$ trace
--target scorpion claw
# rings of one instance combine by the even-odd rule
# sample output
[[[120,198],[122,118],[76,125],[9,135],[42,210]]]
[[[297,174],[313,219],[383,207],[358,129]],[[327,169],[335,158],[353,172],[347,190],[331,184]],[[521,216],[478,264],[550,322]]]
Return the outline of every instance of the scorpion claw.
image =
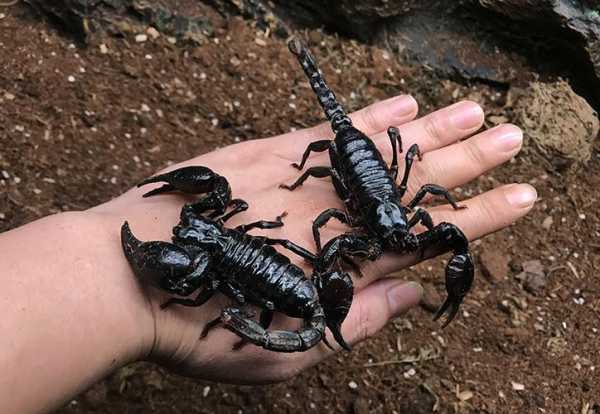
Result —
[[[295,162],[290,164],[292,165],[291,166],[299,170],[301,170],[301,168],[299,164]]]
[[[346,342],[341,333],[341,324],[328,324],[328,326],[334,337],[334,338],[343,349],[350,352],[352,349],[350,345]]]

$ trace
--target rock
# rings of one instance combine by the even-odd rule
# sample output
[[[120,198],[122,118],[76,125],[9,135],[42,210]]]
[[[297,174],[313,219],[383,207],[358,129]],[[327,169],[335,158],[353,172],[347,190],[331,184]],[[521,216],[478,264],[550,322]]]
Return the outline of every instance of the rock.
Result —
[[[442,303],[442,299],[437,290],[431,283],[423,283],[423,295],[420,303],[421,307],[428,311],[432,313],[436,312],[440,307]]]
[[[495,252],[489,249],[484,249],[479,257],[482,273],[490,282],[495,284],[504,280],[508,274],[509,262],[510,260],[508,256],[500,252]]]
[[[548,230],[551,228],[553,224],[553,220],[552,216],[548,216],[543,220],[542,224],[542,228],[546,229],[544,230]]]
[[[547,278],[541,261],[537,260],[531,260],[522,263],[523,272],[517,275],[516,278],[523,281],[523,287],[530,293],[534,295],[538,295],[542,294],[547,283]]]
[[[123,33],[138,33],[137,41],[142,41],[144,34],[140,33],[144,26],[152,25],[153,29],[147,34],[154,38],[153,30],[197,43],[200,43],[213,34],[213,27],[205,16],[191,16],[179,14],[175,11],[152,2],[136,0],[58,0],[50,2],[39,0],[24,0],[40,12],[51,16],[53,20],[61,24],[63,28],[85,41],[96,32],[106,29],[110,32]]]
[[[507,84],[515,82],[521,84],[534,81],[533,71],[550,78],[567,77],[595,106],[600,106],[600,17],[597,0],[468,0],[449,2],[434,0],[363,0],[358,2],[349,0],[274,0],[275,12],[285,21],[290,21],[297,26],[314,28],[323,27],[388,48],[392,51],[448,75]],[[252,3],[248,0],[239,0],[238,3]]]
[[[513,102],[514,122],[527,131],[525,135],[524,148],[527,152],[535,151],[540,153],[551,163],[553,167],[560,170],[570,167],[583,165],[591,158],[593,143],[597,136],[600,129],[600,124],[597,114],[587,102],[573,91],[569,84],[564,81],[560,80],[553,83],[532,82],[527,89],[512,88],[510,92],[510,98]],[[562,116],[555,116],[558,112]]]

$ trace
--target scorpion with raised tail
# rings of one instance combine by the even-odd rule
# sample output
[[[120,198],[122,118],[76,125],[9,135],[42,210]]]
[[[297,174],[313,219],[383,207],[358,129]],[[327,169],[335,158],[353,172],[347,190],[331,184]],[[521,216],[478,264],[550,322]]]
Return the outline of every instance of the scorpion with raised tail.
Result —
[[[248,208],[246,201],[231,198],[231,189],[226,179],[205,167],[195,166],[183,168],[149,178],[138,185],[165,182],[163,186],[146,193],[144,197],[177,190],[186,193],[209,193],[198,201],[182,208],[179,224],[173,228],[172,243],[160,241],[142,242],[133,235],[127,222],[123,224],[121,231],[122,246],[126,257],[137,276],[152,285],[182,298],[172,298],[162,305],[163,309],[174,304],[196,307],[205,304],[217,291],[231,298],[240,306],[225,308],[219,317],[208,323],[203,332],[203,337],[212,328],[219,324],[239,335],[243,342],[249,342],[269,350],[284,352],[304,351],[314,346],[322,340],[329,346],[325,337],[325,325],[329,328],[337,342],[345,349],[350,349],[340,332],[341,325],[348,313],[353,298],[353,288],[350,276],[339,268],[338,259],[347,255],[369,257],[374,256],[366,239],[348,239],[344,235],[334,239],[325,246],[322,254],[317,256],[288,240],[248,235],[248,231],[254,228],[269,229],[284,226],[280,216],[274,221],[258,221],[231,229],[224,227],[225,221]],[[303,328],[296,331],[268,331],[274,311],[305,320]],[[307,278],[303,270],[274,249],[272,245],[280,245],[311,263],[315,269],[311,279]],[[253,320],[239,307],[245,304],[254,304],[262,309],[258,323]],[[184,298],[199,290],[195,299]],[[212,211],[207,217],[201,214]],[[225,212],[231,205],[232,211]]]
[[[434,227],[432,219],[426,210],[418,208],[409,220],[409,215],[427,194],[442,195],[456,210],[461,208],[445,188],[434,184],[425,184],[405,207],[400,201],[407,191],[407,184],[414,158],[422,159],[418,144],[413,144],[406,153],[404,173],[400,185],[396,185],[398,170],[398,148],[402,153],[402,142],[398,129],[394,127],[387,129],[393,152],[392,164],[389,168],[372,140],[353,126],[352,122],[325,81],[312,55],[298,39],[292,39],[289,43],[289,49],[298,59],[331,125],[336,138],[312,142],[306,149],[299,164],[292,164],[296,169],[302,170],[311,152],[329,152],[331,167],[319,166],[309,168],[290,186],[281,184],[282,188],[293,190],[302,185],[308,177],[331,177],[336,192],[343,201],[347,211],[331,208],[320,214],[313,223],[313,233],[317,249],[321,250],[319,230],[331,217],[360,230],[347,234],[349,244],[355,239],[367,239],[375,246],[371,251],[392,251],[400,253],[421,251],[423,255],[426,248],[435,246],[450,250],[454,253],[446,268],[446,286],[448,297],[435,316],[435,321],[448,311],[444,326],[451,322],[456,315],[463,299],[470,289],[474,278],[473,261],[468,249],[468,240],[458,227],[450,223],[441,223]],[[410,229],[420,223],[428,230],[420,234],[412,234]]]

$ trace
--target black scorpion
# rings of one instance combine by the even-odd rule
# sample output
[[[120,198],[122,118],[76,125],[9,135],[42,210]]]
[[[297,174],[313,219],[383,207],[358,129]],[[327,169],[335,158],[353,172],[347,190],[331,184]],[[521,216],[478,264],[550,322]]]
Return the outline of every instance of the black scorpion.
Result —
[[[336,341],[345,349],[349,349],[340,332],[340,327],[350,308],[353,292],[350,276],[338,267],[338,258],[347,254],[369,256],[367,240],[354,240],[350,246],[344,236],[335,239],[326,245],[319,257],[290,241],[245,234],[253,228],[268,229],[284,226],[280,216],[274,221],[259,221],[229,229],[223,226],[227,220],[248,208],[247,202],[239,199],[232,200],[230,187],[226,179],[205,167],[196,166],[183,168],[145,180],[139,186],[151,183],[166,182],[163,186],[146,193],[145,197],[176,190],[186,193],[209,193],[195,203],[185,205],[181,212],[179,224],[173,228],[172,243],[160,241],[141,242],[132,233],[127,222],[122,226],[121,235],[124,253],[137,276],[170,293],[185,297],[201,289],[195,298],[172,298],[163,304],[162,309],[174,304],[197,307],[202,305],[218,291],[235,300],[239,306],[252,303],[262,309],[259,323],[254,321],[238,307],[229,307],[223,310],[220,316],[206,325],[203,336],[213,327],[219,324],[239,335],[242,339],[269,350],[284,352],[305,351],[323,340],[329,347],[324,334],[325,326],[329,327]],[[275,311],[304,320],[304,327],[297,331],[267,331]],[[275,250],[272,245],[280,245],[310,262],[315,268],[312,279],[308,279],[301,268],[291,263],[289,259]],[[201,215],[211,210],[209,217]],[[228,206],[234,207],[226,214]]]
[[[304,153],[300,164],[291,164],[298,169],[302,170],[311,152],[329,151],[331,167],[320,166],[308,168],[292,186],[280,186],[291,191],[303,184],[308,177],[330,177],[338,195],[344,202],[347,212],[334,208],[326,210],[317,217],[313,224],[313,233],[318,251],[321,245],[319,230],[332,217],[361,230],[347,235],[349,245],[354,238],[363,239],[366,235],[375,246],[371,251],[390,250],[399,253],[421,251],[434,246],[452,250],[454,254],[446,268],[446,286],[448,298],[435,315],[435,321],[448,311],[444,327],[454,318],[464,297],[470,289],[474,276],[474,268],[472,258],[468,250],[468,240],[460,229],[451,223],[441,223],[435,226],[429,214],[423,209],[413,210],[427,194],[441,195],[456,209],[460,208],[446,189],[434,184],[425,184],[405,207],[400,203],[407,190],[407,184],[414,158],[422,159],[418,144],[411,145],[406,154],[404,173],[400,185],[396,185],[398,170],[397,144],[402,153],[402,142],[398,129],[394,127],[387,129],[393,152],[393,159],[389,169],[372,140],[353,126],[352,122],[326,83],[309,51],[299,40],[293,39],[289,44],[290,51],[297,57],[330,123],[335,136],[334,140],[321,140],[311,143]],[[414,234],[409,230],[420,223],[428,230],[420,234]],[[409,219],[407,215],[413,211],[414,215]]]

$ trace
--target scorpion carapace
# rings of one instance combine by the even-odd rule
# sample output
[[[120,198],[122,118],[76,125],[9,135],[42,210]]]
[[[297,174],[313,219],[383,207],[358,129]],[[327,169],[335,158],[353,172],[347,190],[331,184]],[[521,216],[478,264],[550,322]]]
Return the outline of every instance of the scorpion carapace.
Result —
[[[399,253],[422,251],[434,247],[440,250],[452,250],[454,254],[446,269],[446,286],[448,298],[437,313],[435,319],[447,312],[446,325],[454,318],[464,297],[472,285],[474,273],[473,261],[468,249],[468,241],[460,229],[449,223],[440,223],[436,227],[427,211],[416,207],[427,194],[443,196],[456,210],[461,208],[445,188],[434,184],[425,184],[405,207],[400,201],[406,192],[409,176],[415,158],[422,159],[418,144],[413,144],[406,153],[404,173],[400,185],[396,184],[398,172],[398,153],[403,151],[401,138],[397,128],[389,127],[388,134],[393,151],[392,163],[389,168],[372,140],[353,126],[352,122],[326,83],[309,51],[299,40],[293,39],[289,44],[290,51],[297,57],[331,125],[336,138],[312,142],[306,149],[299,164],[291,164],[298,169],[303,169],[311,152],[329,152],[331,166],[318,166],[307,169],[294,184],[280,186],[292,191],[300,186],[310,177],[331,177],[335,190],[344,203],[347,211],[332,208],[325,211],[316,218],[313,224],[313,233],[318,251],[321,245],[319,229],[333,217],[356,229],[347,236],[351,238],[367,236],[370,242],[376,246],[372,251],[393,251]],[[414,234],[410,230],[419,223],[427,229],[424,233]]]
[[[353,295],[351,278],[339,268],[336,259],[342,253],[359,254],[360,245],[354,250],[350,244],[331,243],[322,259],[288,240],[247,235],[252,228],[269,229],[284,226],[280,216],[274,221],[259,221],[229,229],[224,226],[225,221],[249,207],[243,200],[232,200],[230,187],[225,178],[204,167],[186,167],[145,180],[142,184],[166,182],[163,186],[146,194],[146,196],[176,190],[188,193],[208,193],[205,197],[194,203],[183,206],[178,225],[173,228],[172,242],[154,241],[142,242],[133,235],[127,222],[122,226],[121,235],[124,252],[137,277],[169,293],[185,297],[199,291],[195,298],[171,298],[161,308],[172,305],[201,306],[217,292],[232,298],[239,306],[224,309],[220,317],[208,324],[205,332],[220,323],[247,341],[270,350],[285,352],[304,351],[325,339],[324,329],[327,325],[341,347],[349,349],[339,330],[349,310]],[[267,331],[275,311],[304,320],[304,326],[298,331]],[[272,245],[280,245],[310,262],[315,268],[312,279],[308,279],[301,268],[291,263],[289,258],[273,249]],[[261,308],[260,322],[255,322],[239,307],[250,303]],[[227,206],[233,206],[232,210],[226,214]],[[202,215],[211,211],[209,216]]]

